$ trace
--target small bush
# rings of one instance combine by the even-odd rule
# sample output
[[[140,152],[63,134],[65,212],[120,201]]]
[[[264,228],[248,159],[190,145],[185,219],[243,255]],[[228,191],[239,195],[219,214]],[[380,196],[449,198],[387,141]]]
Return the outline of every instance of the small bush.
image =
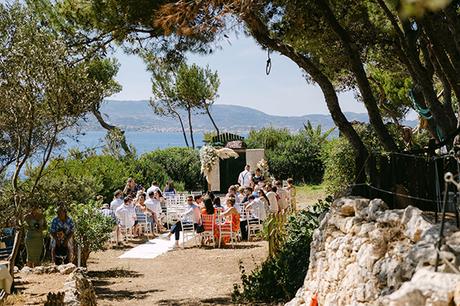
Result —
[[[264,302],[266,303],[288,301],[294,297],[296,292],[302,285],[308,269],[310,252],[310,245],[312,241],[313,231],[318,227],[319,221],[319,216],[329,208],[331,198],[324,201],[320,201],[309,209],[301,211],[296,214],[289,217],[286,226],[284,241],[280,249],[275,256],[269,258],[248,275],[240,262],[241,277],[242,285],[234,284],[234,290],[232,294],[232,298],[236,303],[257,302]]]
[[[89,201],[88,203],[82,204],[76,203],[70,206],[69,215],[72,217],[75,224],[75,232],[74,239],[77,244],[81,246],[81,263],[85,268],[88,259],[91,252],[95,252],[104,249],[104,245],[109,241],[113,229],[116,223],[112,218],[106,217],[100,213],[101,203],[96,201]]]

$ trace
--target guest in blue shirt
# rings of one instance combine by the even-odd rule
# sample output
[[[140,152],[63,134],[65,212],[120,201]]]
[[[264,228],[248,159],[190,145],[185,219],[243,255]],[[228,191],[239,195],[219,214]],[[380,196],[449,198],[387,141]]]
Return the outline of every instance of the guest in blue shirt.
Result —
[[[52,261],[56,263],[56,256],[60,256],[66,257],[63,260],[65,263],[73,261],[73,245],[72,240],[74,233],[74,223],[72,219],[67,215],[66,209],[62,206],[60,206],[57,211],[57,216],[52,220],[50,229],[50,233],[52,238],[51,245],[51,251]],[[67,254],[64,256],[63,252],[58,252],[62,254],[57,254],[56,250],[64,250],[67,249]]]

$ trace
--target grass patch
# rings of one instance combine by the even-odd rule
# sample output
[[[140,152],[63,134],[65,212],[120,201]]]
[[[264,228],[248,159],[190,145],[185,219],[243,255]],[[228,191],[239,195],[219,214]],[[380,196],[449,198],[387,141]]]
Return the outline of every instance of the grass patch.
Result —
[[[323,199],[327,196],[325,184],[321,184],[315,185],[306,184],[302,185],[296,186],[297,196],[296,194],[297,201],[297,205],[298,209],[304,209],[316,203],[319,199]]]

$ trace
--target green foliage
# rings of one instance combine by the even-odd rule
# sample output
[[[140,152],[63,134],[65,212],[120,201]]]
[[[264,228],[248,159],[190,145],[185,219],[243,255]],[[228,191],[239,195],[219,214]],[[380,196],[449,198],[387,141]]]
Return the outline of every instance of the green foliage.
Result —
[[[289,216],[286,226],[282,244],[275,256],[269,258],[248,275],[240,263],[242,285],[234,284],[234,290],[232,294],[233,301],[238,303],[257,302],[265,303],[284,302],[293,298],[296,292],[302,285],[308,269],[310,252],[310,245],[312,241],[313,231],[319,226],[319,218],[322,213],[328,209],[331,199],[329,198],[325,201],[321,200],[315,205],[308,210],[299,211],[297,214]]]
[[[321,146],[310,141],[309,138],[302,134],[292,135],[288,140],[278,144],[278,146],[273,150],[269,150],[266,154],[270,169],[270,171],[276,177],[285,179],[291,176],[296,182],[313,183],[320,183],[323,176],[323,163],[321,159]]]
[[[175,182],[182,182],[186,190],[202,190],[202,178],[200,172],[201,163],[200,163],[198,151],[188,148],[171,147],[166,149],[153,151],[142,155],[138,161],[138,169],[142,176],[148,178],[154,177],[158,180],[160,184],[165,184],[169,178]]]
[[[343,137],[340,137],[329,142],[326,146],[323,152],[324,164],[325,169],[324,176],[324,184],[325,184],[327,193],[332,194],[336,194],[345,189],[354,181],[355,177],[354,171],[355,167],[354,150],[350,143]]]
[[[310,122],[306,123],[302,131],[296,134],[291,134],[287,129],[263,128],[257,131],[251,130],[246,141],[248,148],[264,148],[269,165],[270,171],[276,178],[285,179],[292,177],[296,182],[313,183],[317,183],[321,182],[323,175],[323,163],[321,157],[322,148],[327,142],[327,138],[332,131],[332,129],[323,134],[320,126],[313,128]]]
[[[263,148],[266,150],[272,150],[276,148],[278,144],[283,142],[289,139],[291,135],[288,129],[278,129],[271,127],[267,127],[259,130],[251,130],[248,136],[245,140],[246,144],[249,149]]]
[[[104,248],[105,243],[109,241],[113,229],[116,224],[115,220],[100,214],[101,202],[97,201],[89,201],[84,204],[73,203],[70,207],[69,212],[69,216],[71,216],[75,224],[75,228],[74,239],[77,244],[81,246],[82,250],[82,265],[85,266],[90,253],[105,249]]]

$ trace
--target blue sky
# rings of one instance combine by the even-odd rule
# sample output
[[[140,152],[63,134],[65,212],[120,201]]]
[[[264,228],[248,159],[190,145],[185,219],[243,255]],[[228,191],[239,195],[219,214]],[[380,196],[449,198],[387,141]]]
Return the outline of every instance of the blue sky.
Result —
[[[298,66],[285,57],[275,53],[271,53],[272,69],[270,75],[265,74],[267,55],[251,38],[241,35],[237,38],[232,36],[231,43],[223,42],[221,50],[216,50],[214,54],[205,56],[195,55],[189,55],[189,62],[193,62],[201,66],[209,65],[211,69],[218,71],[221,82],[218,99],[215,104],[228,104],[252,107],[272,115],[281,115],[298,116],[306,114],[329,114],[322,93],[318,86],[307,83]],[[145,69],[145,65],[139,57],[126,55],[119,51],[115,54],[121,65],[117,78],[123,87],[123,91],[109,98],[117,100],[139,100],[148,99],[151,95],[150,75]],[[364,105],[354,99],[353,93],[346,93],[339,96],[343,111],[365,112]]]

